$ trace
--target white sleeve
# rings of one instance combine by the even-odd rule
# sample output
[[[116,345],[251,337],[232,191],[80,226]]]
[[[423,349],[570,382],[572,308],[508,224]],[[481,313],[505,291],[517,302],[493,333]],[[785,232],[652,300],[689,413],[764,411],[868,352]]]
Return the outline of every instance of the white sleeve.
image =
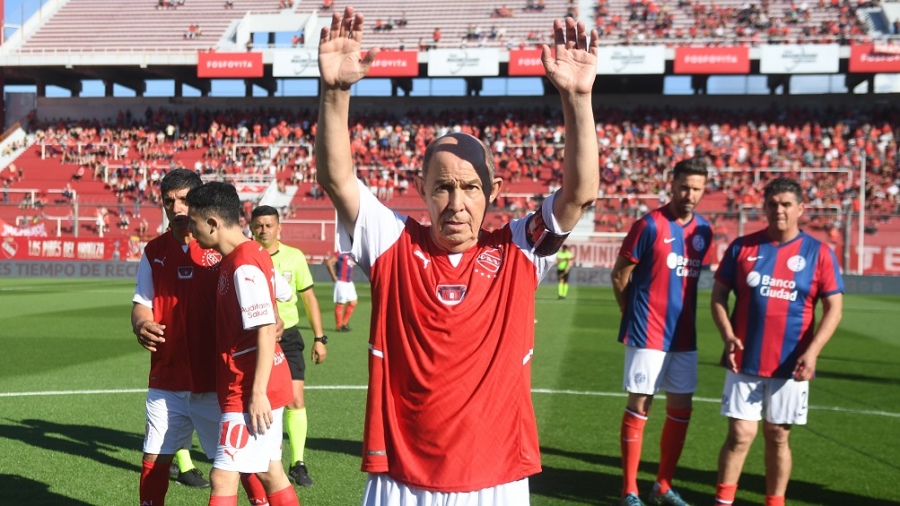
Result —
[[[542,280],[556,263],[556,254],[542,257],[535,254],[532,246],[528,244],[527,231],[527,225],[529,218],[535,213],[532,213],[524,217],[510,222],[510,228],[512,233],[513,241],[529,258],[535,264],[538,283]],[[555,193],[549,196],[542,204],[541,209],[545,224],[553,233],[562,234],[569,232],[567,231],[561,231],[561,227],[552,212],[553,204]]]
[[[236,293],[241,310],[243,328],[247,330],[261,326],[275,323],[275,309],[272,304],[270,290],[270,280],[257,266],[248,264],[237,267],[233,279]],[[272,276],[276,275],[273,271]]]
[[[152,277],[152,269],[146,254],[143,254],[139,263],[136,281],[136,288],[133,298],[133,302],[152,308],[155,294]]]
[[[370,275],[371,267],[377,258],[394,244],[403,232],[408,218],[387,208],[370,192],[362,181],[357,180],[359,195],[359,211],[355,227],[351,234],[339,219],[337,229],[339,252],[349,252],[353,259],[366,275]]]
[[[283,276],[276,271],[274,275],[274,280],[276,299],[279,302],[287,302],[293,299],[294,293],[292,287]]]

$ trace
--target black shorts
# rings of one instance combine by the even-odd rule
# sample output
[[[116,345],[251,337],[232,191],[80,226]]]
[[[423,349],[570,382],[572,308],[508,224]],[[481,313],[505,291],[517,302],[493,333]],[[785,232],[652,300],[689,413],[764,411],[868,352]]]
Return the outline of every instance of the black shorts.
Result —
[[[558,271],[558,281],[561,282],[568,282],[570,271]]]
[[[291,374],[292,380],[305,380],[305,364],[304,353],[305,345],[299,330],[296,326],[284,330],[283,334],[279,343],[285,355]]]

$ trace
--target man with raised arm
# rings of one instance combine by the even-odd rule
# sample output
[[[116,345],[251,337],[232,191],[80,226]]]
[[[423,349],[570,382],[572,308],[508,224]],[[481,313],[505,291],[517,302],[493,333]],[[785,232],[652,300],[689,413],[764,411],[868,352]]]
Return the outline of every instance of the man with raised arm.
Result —
[[[316,155],[319,181],[334,203],[338,214],[340,250],[349,252],[371,282],[373,308],[370,335],[369,378],[362,470],[369,473],[363,505],[426,504],[529,504],[528,477],[541,471],[536,424],[531,398],[531,359],[534,349],[534,293],[541,279],[553,268],[557,250],[599,192],[598,147],[590,95],[596,73],[597,33],[592,31],[590,45],[584,25],[571,19],[554,21],[555,57],[545,45],[541,56],[548,78],[560,92],[567,136],[563,186],[538,211],[492,232],[481,229],[487,207],[498,195],[503,181],[497,177],[490,150],[478,138],[454,132],[434,140],[426,149],[421,176],[415,182],[432,222],[428,227],[384,207],[353,174],[348,129],[350,86],[365,76],[379,51],[373,48],[361,56],[363,17],[351,8],[333,15],[331,26],[322,29],[319,55],[321,90]]]

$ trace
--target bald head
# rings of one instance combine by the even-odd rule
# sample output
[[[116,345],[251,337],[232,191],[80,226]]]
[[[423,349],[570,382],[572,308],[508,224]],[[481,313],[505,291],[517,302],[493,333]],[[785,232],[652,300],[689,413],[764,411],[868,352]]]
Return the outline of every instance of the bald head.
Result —
[[[427,174],[432,159],[436,153],[445,152],[453,155],[472,164],[480,179],[487,199],[489,200],[495,171],[494,163],[491,152],[483,142],[470,134],[455,132],[442,136],[430,143],[426,149],[423,162],[423,178],[427,178]]]

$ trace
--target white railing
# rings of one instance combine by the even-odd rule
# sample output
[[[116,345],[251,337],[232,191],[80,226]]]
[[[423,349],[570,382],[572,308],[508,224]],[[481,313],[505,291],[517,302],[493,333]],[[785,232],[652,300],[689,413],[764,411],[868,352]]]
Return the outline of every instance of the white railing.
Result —
[[[11,204],[11,202],[5,202],[7,199],[6,194],[24,194],[28,196],[28,199],[24,199],[17,204],[21,207],[28,208],[35,207],[37,196],[43,194],[60,194],[66,196],[69,201],[73,202],[77,201],[77,194],[76,190],[54,189],[42,190],[33,188],[27,189],[20,189],[4,188],[4,203],[8,203]],[[47,203],[41,203],[41,205],[47,205]]]

